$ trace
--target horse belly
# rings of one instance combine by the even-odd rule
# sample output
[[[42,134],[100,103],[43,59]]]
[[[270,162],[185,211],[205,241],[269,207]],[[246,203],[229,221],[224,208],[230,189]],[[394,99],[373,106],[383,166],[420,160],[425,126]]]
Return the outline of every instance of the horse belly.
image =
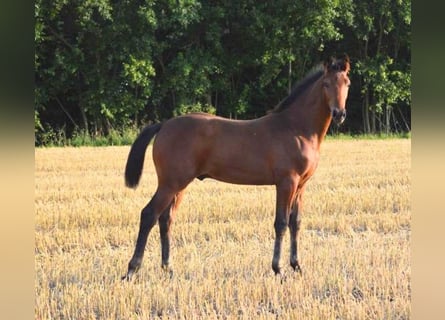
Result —
[[[176,179],[187,181],[194,178],[212,178],[220,181],[237,184],[265,185],[274,183],[271,174],[263,139],[251,135],[249,127],[241,125],[237,122],[225,120],[219,118],[201,114],[193,114],[193,115],[176,118],[166,122],[156,138],[153,150],[153,155],[158,175],[161,180]]]
[[[207,160],[205,174],[217,180],[229,183],[252,185],[268,185],[273,184],[273,181],[269,165],[264,154],[256,150],[251,150],[237,146],[232,148],[219,149],[213,152]]]

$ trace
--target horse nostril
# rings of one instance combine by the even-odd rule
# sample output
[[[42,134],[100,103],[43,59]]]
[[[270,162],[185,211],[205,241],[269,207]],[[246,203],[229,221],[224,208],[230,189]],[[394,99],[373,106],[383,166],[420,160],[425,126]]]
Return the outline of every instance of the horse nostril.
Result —
[[[340,112],[336,109],[335,108],[332,112],[332,114],[333,118],[337,118],[338,117]]]
[[[335,122],[339,124],[343,122],[345,120],[346,116],[346,110],[333,109],[332,114],[332,116]]]
[[[342,118],[346,117],[346,110],[342,110],[334,109],[332,112],[332,116],[335,118]]]

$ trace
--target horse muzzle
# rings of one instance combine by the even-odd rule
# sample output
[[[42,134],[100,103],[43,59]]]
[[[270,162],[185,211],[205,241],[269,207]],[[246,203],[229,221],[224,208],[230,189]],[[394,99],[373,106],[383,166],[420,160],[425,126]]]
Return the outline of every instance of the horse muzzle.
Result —
[[[337,109],[333,109],[332,113],[332,117],[335,123],[338,125],[342,124],[346,118],[346,111],[344,108],[343,110]]]

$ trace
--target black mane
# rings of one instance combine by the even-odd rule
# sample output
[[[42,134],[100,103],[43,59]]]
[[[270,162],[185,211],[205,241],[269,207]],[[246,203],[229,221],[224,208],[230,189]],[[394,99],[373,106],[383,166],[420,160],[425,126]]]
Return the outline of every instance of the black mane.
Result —
[[[296,84],[289,95],[284,99],[277,104],[270,112],[277,113],[282,111],[287,108],[307,89],[316,81],[322,76],[324,72],[323,65],[319,65],[319,66],[315,68],[310,72],[300,81]]]

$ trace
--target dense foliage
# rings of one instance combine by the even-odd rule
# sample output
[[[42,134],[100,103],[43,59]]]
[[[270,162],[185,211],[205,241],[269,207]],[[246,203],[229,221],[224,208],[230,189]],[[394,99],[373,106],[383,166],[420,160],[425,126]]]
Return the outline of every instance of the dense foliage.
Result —
[[[35,0],[35,128],[37,145],[47,142],[49,133],[60,132],[70,137],[74,132],[86,132],[92,135],[107,135],[118,128],[133,127],[193,111],[205,111],[228,117],[243,119],[261,116],[286,96],[291,87],[313,67],[328,56],[347,52],[352,60],[352,85],[348,102],[348,122],[340,130],[347,132],[405,132],[410,130],[411,34],[411,3],[406,0],[314,1],[200,0]]]

